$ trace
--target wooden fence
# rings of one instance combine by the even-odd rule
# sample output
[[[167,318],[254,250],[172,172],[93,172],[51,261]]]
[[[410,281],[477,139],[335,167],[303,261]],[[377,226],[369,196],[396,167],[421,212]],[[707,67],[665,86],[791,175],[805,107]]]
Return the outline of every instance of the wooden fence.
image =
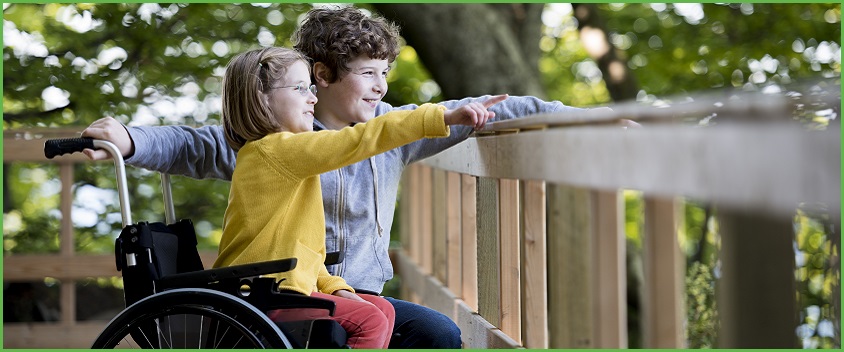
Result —
[[[809,131],[792,119],[794,102],[763,95],[732,102],[707,98],[666,108],[619,105],[613,111],[537,116],[491,124],[477,136],[406,170],[400,209],[403,247],[394,257],[406,299],[422,303],[450,316],[461,328],[465,345],[472,348],[512,347],[547,348],[627,348],[626,255],[621,188],[645,192],[643,334],[645,347],[684,348],[684,260],[678,246],[677,229],[683,218],[677,207],[684,196],[718,205],[722,242],[722,273],[718,305],[721,318],[720,347],[795,347],[796,311],[791,217],[800,202],[824,203],[837,224],[840,220],[840,136],[837,118],[825,131]],[[87,348],[107,322],[81,322],[76,319],[75,281],[87,278],[117,276],[111,255],[84,255],[73,253],[74,236],[70,213],[73,199],[73,164],[90,161],[78,154],[47,160],[42,155],[44,139],[78,136],[78,130],[39,129],[22,131],[4,131],[4,163],[19,162],[57,163],[61,180],[59,254],[3,256],[3,282],[59,280],[61,315],[59,322],[3,324],[3,347]],[[698,129],[677,121],[717,115],[717,125]],[[623,117],[640,121],[645,128],[624,130],[613,123]],[[206,266],[213,262],[216,252],[201,253]],[[840,106],[840,93],[830,103]]]
[[[30,129],[16,131],[12,130],[4,131],[3,150],[4,163],[20,162],[51,163],[58,165],[61,185],[59,210],[62,214],[59,235],[59,252],[55,254],[21,255],[3,255],[3,282],[29,282],[42,281],[46,278],[52,278],[60,283],[59,303],[60,309],[60,317],[58,322],[3,323],[3,348],[88,348],[108,322],[104,320],[78,321],[76,314],[77,301],[75,282],[89,278],[108,277],[119,277],[119,272],[115,269],[114,255],[110,253],[98,255],[78,254],[74,252],[74,233],[71,218],[71,211],[73,200],[74,164],[92,162],[80,153],[58,157],[49,161],[43,155],[45,139],[78,137],[81,129]],[[217,256],[216,251],[201,253],[202,260],[208,268]]]
[[[778,95],[757,95],[709,97],[664,107],[627,104],[605,111],[537,116],[493,123],[465,142],[411,167],[404,174],[401,204],[402,251],[396,256],[406,298],[431,307],[453,318],[461,329],[465,346],[472,348],[628,348],[626,244],[622,190],[640,190],[644,196],[643,293],[641,305],[641,342],[645,348],[687,348],[684,276],[686,261],[678,242],[678,228],[683,222],[682,202],[688,198],[717,206],[721,247],[717,303],[720,322],[717,347],[798,348],[793,217],[800,204],[824,204],[834,224],[840,224],[840,110],[824,112],[834,117],[829,126],[819,130],[795,120],[795,107],[803,103]],[[626,130],[613,123],[623,118],[640,121],[645,127]],[[826,99],[836,110],[840,105],[840,94],[833,89]],[[709,119],[708,127],[687,123]],[[839,232],[834,234],[836,245],[840,249]]]

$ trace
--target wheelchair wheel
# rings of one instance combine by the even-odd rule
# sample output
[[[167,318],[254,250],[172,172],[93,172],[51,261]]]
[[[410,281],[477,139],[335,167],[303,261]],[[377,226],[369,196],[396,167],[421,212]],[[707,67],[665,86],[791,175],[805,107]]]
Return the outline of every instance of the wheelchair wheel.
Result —
[[[187,288],[170,290],[147,297],[126,308],[111,321],[95,341],[91,348],[142,348],[163,349],[186,348],[196,349],[227,348],[291,348],[289,341],[273,322],[263,313],[241,299],[226,293],[202,288]]]

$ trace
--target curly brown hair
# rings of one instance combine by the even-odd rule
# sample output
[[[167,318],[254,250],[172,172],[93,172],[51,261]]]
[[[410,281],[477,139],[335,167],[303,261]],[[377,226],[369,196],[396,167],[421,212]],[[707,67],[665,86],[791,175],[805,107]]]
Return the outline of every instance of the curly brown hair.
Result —
[[[321,62],[329,68],[330,74],[327,78],[329,82],[334,82],[350,70],[347,63],[361,55],[366,55],[372,59],[386,60],[392,64],[399,52],[399,26],[379,16],[374,15],[370,17],[357,8],[350,6],[332,8],[315,8],[309,11],[298,29],[293,36],[294,47],[306,55],[314,62]]]

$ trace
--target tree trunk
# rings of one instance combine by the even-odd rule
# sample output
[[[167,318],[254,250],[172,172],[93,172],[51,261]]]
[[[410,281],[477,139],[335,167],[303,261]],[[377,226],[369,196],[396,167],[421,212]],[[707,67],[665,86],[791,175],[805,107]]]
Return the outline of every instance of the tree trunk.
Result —
[[[409,45],[415,48],[421,60],[439,85],[445,98],[452,99],[490,94],[530,95],[545,98],[537,67],[540,52],[538,43],[541,36],[541,14],[544,4],[379,4],[372,5],[383,16],[401,25],[403,36]]]
[[[637,82],[627,65],[627,61],[619,56],[616,49],[610,42],[605,23],[601,17],[595,4],[572,4],[575,17],[578,21],[578,29],[584,46],[588,54],[598,65],[612,100],[616,102],[635,99],[639,89]]]

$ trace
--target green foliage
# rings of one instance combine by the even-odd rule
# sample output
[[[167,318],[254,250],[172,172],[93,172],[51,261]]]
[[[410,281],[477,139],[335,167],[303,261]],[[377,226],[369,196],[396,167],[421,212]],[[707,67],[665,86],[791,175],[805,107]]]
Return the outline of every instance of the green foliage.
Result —
[[[260,46],[288,46],[299,16],[312,7],[307,4],[145,4],[141,3],[51,4],[8,4],[4,4],[3,93],[3,128],[86,126],[102,116],[113,116],[124,123],[147,125],[165,124],[218,125],[221,79],[224,66],[235,54]],[[784,84],[809,79],[840,76],[841,4],[753,4],[598,4],[610,40],[635,76],[640,88],[639,101],[716,88],[751,88],[773,83]],[[832,263],[840,263],[840,249],[828,219],[804,210],[795,218],[796,274],[802,324],[798,330],[805,347],[834,348],[834,338],[827,333],[830,322],[840,321],[839,308],[831,306],[832,298],[841,276]],[[4,165],[4,194],[9,200],[4,208],[4,254],[58,252],[58,170],[54,166],[14,163]],[[569,4],[548,4],[543,19],[543,32],[537,42],[542,53],[537,66],[548,97],[575,106],[607,104],[610,98],[597,64],[586,54]],[[687,305],[690,347],[712,347],[718,318],[713,292],[720,244],[714,213],[702,204],[687,203],[684,209],[685,224],[680,229],[680,243],[687,256]],[[74,169],[74,212],[75,250],[84,253],[109,253],[121,226],[114,188],[114,171],[109,163],[91,163]],[[174,177],[173,188],[177,217],[194,219],[203,250],[217,248],[228,191],[228,182]],[[411,47],[404,47],[388,78],[390,89],[384,100],[395,105],[440,100],[440,90]],[[135,220],[161,221],[164,211],[157,174],[129,167],[130,197]],[[641,252],[643,201],[637,192],[625,192],[626,224],[629,253]],[[801,120],[814,121],[817,115],[808,109],[794,112]]]
[[[57,253],[59,249],[59,244],[58,240],[60,215],[56,214],[59,204],[58,193],[61,185],[57,183],[58,171],[56,167],[46,167],[42,165],[25,163],[4,164],[6,173],[19,181],[14,183],[17,187],[5,188],[6,196],[18,200],[27,200],[16,202],[11,209],[4,210],[3,223],[3,241],[4,255],[12,252],[19,253]]]
[[[686,302],[688,325],[687,330],[688,348],[715,348],[718,325],[718,316],[715,298],[715,290],[713,273],[713,267],[707,263],[695,262],[688,269],[685,281],[686,291]]]
[[[715,348],[719,323],[715,290],[717,279],[715,272],[719,264],[720,237],[714,211],[710,206],[686,199],[683,204],[683,214],[684,224],[680,229],[680,245],[687,258],[687,264],[685,280],[686,292],[685,302],[687,325],[687,341],[690,348]]]
[[[600,14],[605,21],[607,33],[621,58],[625,59],[640,85],[639,99],[681,95],[685,93],[719,88],[763,86],[767,84],[787,84],[800,80],[823,77],[839,77],[841,69],[840,52],[840,32],[841,13],[840,4],[646,4],[599,4]],[[560,15],[546,22],[547,30],[539,44],[544,53],[539,65],[550,96],[575,105],[592,105],[610,102],[599,73],[578,42],[577,23],[570,13],[570,7],[554,4]],[[570,68],[572,72],[568,75],[559,74]]]
[[[796,237],[795,246],[797,251],[795,276],[797,283],[797,294],[798,306],[802,308],[799,315],[800,321],[797,333],[805,348],[836,348],[836,335],[840,337],[840,308],[833,305],[833,294],[840,294],[840,257],[840,239],[831,238],[837,235],[834,229],[834,224],[824,209],[814,209],[804,206],[796,214],[794,220]]]
[[[290,45],[290,35],[295,27],[298,15],[309,9],[309,5],[281,4],[259,5],[209,4],[102,4],[8,4],[4,7],[5,29],[8,38],[17,38],[19,33],[33,36],[29,43],[16,40],[4,41],[4,127],[85,125],[102,116],[113,116],[124,122],[136,121],[149,114],[144,123],[164,123],[213,124],[223,67],[236,54],[259,45]],[[48,89],[61,91],[68,96],[66,100],[50,105],[42,95]]]

